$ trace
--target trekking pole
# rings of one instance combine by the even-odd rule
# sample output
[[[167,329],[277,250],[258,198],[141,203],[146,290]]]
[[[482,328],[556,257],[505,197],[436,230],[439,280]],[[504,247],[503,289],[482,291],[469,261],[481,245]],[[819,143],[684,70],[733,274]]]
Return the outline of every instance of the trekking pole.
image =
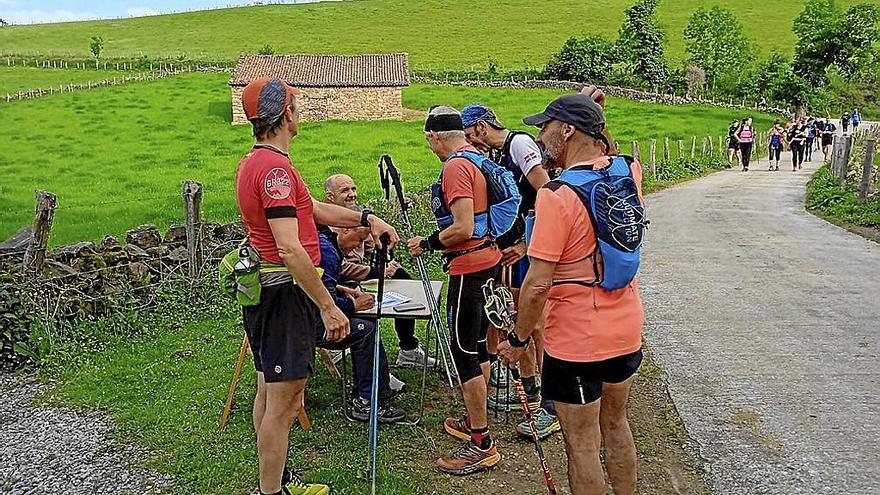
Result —
[[[454,388],[453,375],[460,388],[462,383],[452,358],[451,343],[443,329],[443,320],[430,281],[424,259],[416,256],[415,261],[427,300],[428,305],[431,316],[431,325],[435,332],[438,344],[438,353],[445,369],[450,388]],[[415,235],[408,212],[409,206],[404,196],[399,173],[390,156],[386,154],[380,157],[379,164],[380,180],[386,197],[386,201],[390,200],[390,193],[392,186],[398,199],[407,233],[411,237]]]
[[[378,291],[376,298],[376,328],[374,338],[373,361],[371,391],[368,446],[370,451],[370,466],[371,494],[376,495],[377,446],[378,436],[378,404],[379,370],[381,339],[381,318],[385,280],[385,267],[388,260],[388,246],[390,242],[390,235],[386,233],[380,237],[380,245],[377,251],[379,272]]]
[[[511,292],[504,285],[496,286],[494,279],[490,279],[482,286],[485,302],[484,311],[492,324],[507,334],[514,331],[516,313]],[[525,418],[531,431],[531,435],[548,491],[549,495],[557,495],[557,489],[540,439],[537,432],[537,428],[528,402],[528,398],[519,375],[518,364],[514,363],[510,369]]]

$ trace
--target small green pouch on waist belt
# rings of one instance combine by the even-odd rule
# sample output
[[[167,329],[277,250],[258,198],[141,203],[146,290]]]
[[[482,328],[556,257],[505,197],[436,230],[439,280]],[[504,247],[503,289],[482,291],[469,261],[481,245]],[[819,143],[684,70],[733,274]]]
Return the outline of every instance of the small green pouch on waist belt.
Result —
[[[260,272],[261,264],[259,255],[255,249],[247,245],[243,245],[229,253],[222,259],[218,267],[220,285],[222,290],[228,294],[235,297],[240,306],[254,306],[260,303],[262,285],[260,279]]]

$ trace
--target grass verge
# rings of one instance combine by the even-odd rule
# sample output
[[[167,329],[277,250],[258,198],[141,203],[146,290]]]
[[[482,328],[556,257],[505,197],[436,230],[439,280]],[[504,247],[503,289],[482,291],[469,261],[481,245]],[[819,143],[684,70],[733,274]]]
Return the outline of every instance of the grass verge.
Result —
[[[840,185],[835,179],[829,167],[824,164],[813,176],[808,183],[806,195],[806,206],[809,211],[828,221],[876,242],[880,242],[880,200],[876,196],[864,204],[858,200],[858,190],[852,185]]]

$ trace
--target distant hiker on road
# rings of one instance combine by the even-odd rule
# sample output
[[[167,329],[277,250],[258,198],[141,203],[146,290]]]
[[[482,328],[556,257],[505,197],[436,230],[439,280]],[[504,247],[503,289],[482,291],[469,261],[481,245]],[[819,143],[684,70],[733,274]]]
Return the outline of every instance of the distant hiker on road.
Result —
[[[563,167],[562,175],[537,192],[536,215],[528,249],[531,264],[520,293],[520,305],[515,330],[498,348],[499,357],[508,363],[518,362],[546,308],[544,368],[541,375],[545,397],[555,402],[565,439],[570,487],[572,495],[597,495],[605,493],[605,479],[600,458],[600,449],[604,439],[606,468],[615,494],[633,495],[636,482],[636,451],[626,414],[626,407],[633,375],[641,363],[641,331],[645,318],[633,273],[621,274],[609,253],[603,251],[601,265],[591,262],[598,254],[597,232],[593,226],[594,219],[602,218],[602,231],[610,226],[607,212],[588,212],[581,196],[599,168],[629,185],[621,193],[631,221],[642,221],[634,202],[640,203],[641,167],[627,158],[607,156],[610,144],[603,134],[605,120],[603,110],[585,94],[566,94],[551,102],[542,113],[525,118],[524,123],[541,127],[538,142],[544,149],[544,167],[549,168]],[[613,278],[617,283],[599,287]],[[632,235],[640,241],[641,232]]]
[[[856,132],[860,123],[862,119],[860,112],[858,108],[855,108],[852,113],[851,118],[852,125],[853,129],[853,132]]]
[[[430,111],[424,127],[425,136],[432,151],[443,163],[440,179],[432,188],[432,207],[440,229],[426,237],[415,236],[407,242],[411,256],[418,256],[431,251],[443,252],[449,275],[447,310],[453,360],[461,381],[467,414],[460,418],[447,418],[444,423],[445,432],[464,442],[437,461],[438,468],[444,473],[464,475],[492,467],[500,462],[501,456],[489,432],[487,409],[487,386],[489,379],[489,356],[486,342],[489,323],[483,309],[485,302],[482,288],[489,278],[498,280],[501,252],[489,233],[488,219],[489,193],[485,176],[475,161],[479,155],[478,150],[467,143],[460,113],[449,106],[437,106]]]
[[[733,168],[731,167],[738,162],[737,157],[739,149],[739,143],[735,136],[740,124],[739,120],[734,120],[730,125],[728,130],[727,149],[727,168]]]
[[[824,160],[827,161],[830,153],[836,131],[836,125],[832,122],[830,117],[828,117],[823,125],[822,136],[822,149],[824,156]]]
[[[798,120],[790,127],[787,137],[792,155],[792,163],[793,167],[792,171],[796,171],[802,169],[802,165],[804,158],[804,149],[806,141],[807,131],[806,127],[802,120]]]
[[[736,130],[734,136],[739,146],[740,157],[742,162],[742,171],[747,172],[749,171],[749,167],[755,134],[755,130],[752,126],[752,118],[745,118]]]
[[[804,151],[805,161],[812,161],[813,146],[816,136],[816,123],[814,118],[810,117],[806,122],[806,138],[804,147]]]
[[[767,134],[769,146],[769,161],[770,165],[767,171],[779,170],[779,164],[782,150],[785,144],[785,132],[781,125],[781,123],[777,120]]]
[[[846,110],[842,115],[840,119],[843,134],[846,135],[848,132],[848,130],[850,122],[850,115]]]
[[[264,77],[253,81],[244,88],[241,98],[245,114],[252,125],[256,143],[251,151],[240,160],[236,175],[236,200],[251,244],[260,256],[259,303],[243,307],[243,319],[257,374],[257,390],[253,408],[253,416],[259,461],[259,494],[327,495],[330,489],[325,485],[304,483],[286,466],[290,429],[303,404],[305,387],[314,367],[316,342],[321,333],[328,342],[339,342],[350,333],[349,322],[321,281],[317,267],[320,263],[319,239],[316,224],[344,227],[367,226],[375,238],[384,235],[390,236],[392,245],[398,240],[394,229],[374,215],[359,213],[346,208],[314,201],[288,154],[292,138],[297,135],[300,116],[297,96],[301,92],[278,79]],[[298,446],[298,451],[308,450],[303,446]]]

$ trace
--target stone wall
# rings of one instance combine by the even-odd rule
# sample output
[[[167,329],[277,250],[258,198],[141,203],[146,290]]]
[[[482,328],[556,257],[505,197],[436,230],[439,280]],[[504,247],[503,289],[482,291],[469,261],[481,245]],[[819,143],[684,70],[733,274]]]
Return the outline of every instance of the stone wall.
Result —
[[[671,94],[652,93],[652,92],[614,86],[603,86],[599,86],[608,96],[624,98],[640,102],[679,105],[702,104],[721,108],[747,111],[760,111],[784,116],[788,118],[793,118],[794,114],[790,109],[767,106],[749,105],[745,102],[738,102],[730,101],[726,102]],[[415,76],[412,81],[429,84],[473,87],[530,89],[543,88],[562,89],[572,91],[578,91],[588,84],[583,82],[552,80],[532,80],[518,81],[484,80],[447,81]]]
[[[403,119],[402,100],[402,88],[398,87],[328,87],[324,88],[303,88],[301,115],[303,121],[336,120],[362,120]],[[231,87],[233,124],[247,124],[241,102],[242,87]]]

